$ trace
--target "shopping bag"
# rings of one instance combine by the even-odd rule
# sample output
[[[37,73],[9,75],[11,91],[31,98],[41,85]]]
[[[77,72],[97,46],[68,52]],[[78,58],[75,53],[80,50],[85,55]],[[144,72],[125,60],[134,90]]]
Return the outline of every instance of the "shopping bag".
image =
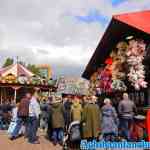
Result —
[[[14,133],[13,132],[17,124],[16,122],[11,122],[7,131],[8,134]]]

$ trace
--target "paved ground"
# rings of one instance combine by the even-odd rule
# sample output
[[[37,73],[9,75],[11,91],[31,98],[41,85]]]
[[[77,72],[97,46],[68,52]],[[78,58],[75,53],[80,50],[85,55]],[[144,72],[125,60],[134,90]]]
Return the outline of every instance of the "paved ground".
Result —
[[[62,150],[62,149],[59,145],[55,146],[53,146],[53,144],[47,140],[45,139],[44,134],[45,133],[39,133],[39,136],[40,144],[36,145],[34,145],[27,143],[27,140],[23,137],[16,140],[15,141],[11,141],[8,139],[8,135],[7,135],[6,131],[1,131],[0,129],[0,150]],[[111,149],[114,150],[132,150],[130,149]],[[143,150],[141,149],[133,149],[136,150]],[[105,150],[103,149],[98,149],[101,150]],[[111,150],[110,148],[109,150]]]
[[[0,150],[62,150],[62,149],[59,145],[55,146],[51,145],[53,144],[51,143],[47,140],[44,138],[44,134],[40,133],[39,135],[40,139],[39,139],[41,144],[37,145],[34,145],[27,143],[26,139],[22,138],[24,137],[18,139],[14,141],[10,141],[8,138],[6,131],[0,131]]]

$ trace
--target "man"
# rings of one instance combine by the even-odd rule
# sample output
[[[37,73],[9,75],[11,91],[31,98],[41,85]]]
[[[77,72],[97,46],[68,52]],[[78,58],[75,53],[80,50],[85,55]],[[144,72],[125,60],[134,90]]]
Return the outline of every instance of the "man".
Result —
[[[61,146],[62,145],[64,133],[65,122],[64,117],[64,108],[62,103],[62,99],[61,96],[57,96],[54,98],[53,96],[52,107],[52,137],[53,143],[55,146],[58,142]]]
[[[17,114],[18,118],[17,120],[17,124],[10,138],[12,140],[13,140],[18,137],[19,132],[23,124],[25,125],[25,130],[26,128],[25,135],[26,137],[27,135],[27,128],[28,124],[27,126],[28,121],[29,111],[29,104],[31,97],[31,93],[26,93],[25,95],[21,100],[19,105]]]
[[[66,99],[64,104],[65,114],[65,121],[66,131],[68,129],[69,125],[71,122],[71,112],[72,100],[71,96],[69,96],[64,99]]]
[[[91,96],[91,98],[85,106],[84,105],[82,116],[81,122],[82,124],[82,134],[84,139],[89,139],[89,140],[93,139],[97,139],[101,131],[101,115],[100,110],[97,104],[96,105],[96,100],[97,98],[95,96]]]
[[[46,129],[48,125],[47,126],[48,118],[48,104],[46,100],[44,99],[40,104],[41,111],[40,122],[40,128],[44,130]]]
[[[88,97],[87,96],[83,96],[82,103],[82,107],[83,109],[84,105],[85,107],[88,102]]]
[[[37,95],[33,95],[30,101],[29,106],[29,115],[28,130],[28,142],[34,144],[39,144],[39,142],[37,138],[37,134],[36,136],[37,133],[39,121],[39,116],[41,111],[40,110],[40,106],[37,99],[38,97]]]
[[[47,122],[48,120],[47,124],[48,122],[47,131],[47,137],[50,141],[51,140],[52,134],[52,97],[51,95],[48,99],[48,112],[47,110],[48,115],[48,119]]]
[[[121,135],[128,140],[131,140],[130,133],[131,135],[130,131],[131,133],[131,126],[133,122],[134,112],[136,111],[136,107],[133,101],[130,100],[128,95],[129,94],[125,93],[123,95],[123,99],[124,100],[120,101],[118,108],[118,110],[120,118],[120,123]]]

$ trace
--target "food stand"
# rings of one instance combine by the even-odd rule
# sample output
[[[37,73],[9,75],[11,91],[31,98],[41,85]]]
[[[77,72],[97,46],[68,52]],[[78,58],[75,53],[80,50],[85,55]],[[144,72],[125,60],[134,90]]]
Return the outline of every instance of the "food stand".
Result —
[[[149,84],[150,78],[150,60],[149,62],[150,54],[150,11],[141,11],[143,12],[125,13],[127,14],[115,15],[113,16],[111,21],[95,51],[84,72],[82,76],[85,78],[90,80],[90,87],[89,91],[93,94],[95,94],[101,97],[111,97],[113,102],[117,107],[117,103],[121,100],[121,96],[123,92],[128,92],[130,97],[136,104],[138,108],[138,113],[144,115],[147,109],[146,108],[150,103],[150,88]]]

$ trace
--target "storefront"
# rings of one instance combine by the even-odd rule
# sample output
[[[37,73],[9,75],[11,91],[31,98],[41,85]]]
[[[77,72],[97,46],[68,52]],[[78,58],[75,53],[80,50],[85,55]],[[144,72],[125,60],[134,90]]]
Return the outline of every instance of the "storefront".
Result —
[[[90,82],[90,90],[89,88],[90,93],[95,94],[101,99],[105,97],[109,97],[112,99],[113,105],[117,107],[118,103],[122,98],[122,93],[126,91],[129,95],[131,100],[133,100],[137,106],[138,110],[138,114],[142,115],[146,115],[147,110],[150,103],[150,88],[149,84],[150,78],[150,11],[143,11],[141,12],[137,12],[118,15],[113,16],[111,21],[102,38],[95,51],[84,72],[81,76],[91,81]]]
[[[90,80],[91,84],[91,92],[95,92],[99,95],[105,94],[106,95],[112,95],[116,93],[129,92],[131,99],[135,100],[136,104],[140,106],[144,106],[145,105],[150,104],[149,99],[150,94],[149,90],[150,62],[149,60],[150,56],[150,15],[150,11],[142,11],[144,12],[139,12],[117,15],[113,16],[111,21],[95,51],[84,72],[82,76],[85,78]]]

